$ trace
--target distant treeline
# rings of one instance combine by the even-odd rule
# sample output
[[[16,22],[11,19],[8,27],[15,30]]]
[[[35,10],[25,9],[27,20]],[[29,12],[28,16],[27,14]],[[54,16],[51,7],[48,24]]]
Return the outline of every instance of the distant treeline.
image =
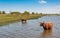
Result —
[[[55,13],[57,14],[46,14],[34,12],[31,13],[27,11],[24,11],[23,13],[16,11],[12,11],[14,12],[10,12],[9,14],[13,14],[17,15],[24,14],[22,15],[27,14],[27,15],[32,14],[42,15],[46,16],[45,15],[51,16],[52,15],[58,15],[59,17],[60,14]],[[4,11],[0,11],[0,14],[8,14]]]
[[[6,14],[5,11],[0,11],[0,14]]]
[[[16,11],[17,12],[13,11],[15,12],[10,12],[9,14],[39,14],[34,12],[31,13],[27,11],[24,11],[23,13]],[[5,11],[0,11],[0,14],[7,14]],[[38,13],[41,14],[43,13]]]

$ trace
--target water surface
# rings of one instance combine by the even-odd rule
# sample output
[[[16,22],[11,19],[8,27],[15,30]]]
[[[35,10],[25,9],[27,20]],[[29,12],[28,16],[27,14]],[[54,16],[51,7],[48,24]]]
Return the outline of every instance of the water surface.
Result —
[[[0,27],[0,38],[60,38],[60,16],[45,16],[43,17],[42,17],[38,19],[31,20],[27,20],[27,23],[23,24],[19,21],[20,22],[16,22],[5,25]],[[53,28],[54,29],[45,31],[44,32],[43,27],[41,27],[39,22],[43,22],[41,21],[49,22],[49,21],[53,22]]]

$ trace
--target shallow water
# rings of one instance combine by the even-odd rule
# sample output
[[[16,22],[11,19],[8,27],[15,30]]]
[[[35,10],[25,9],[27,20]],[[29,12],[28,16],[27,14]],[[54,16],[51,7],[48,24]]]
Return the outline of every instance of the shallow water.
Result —
[[[54,17],[50,16],[45,16],[38,19],[32,20],[27,20],[27,23],[23,24],[20,22],[16,22],[5,25],[0,27],[0,38],[60,38],[60,16],[52,16]],[[49,22],[49,21],[53,22],[53,28],[54,29],[45,31],[44,32],[43,27],[41,27],[39,22],[43,22],[41,21]]]

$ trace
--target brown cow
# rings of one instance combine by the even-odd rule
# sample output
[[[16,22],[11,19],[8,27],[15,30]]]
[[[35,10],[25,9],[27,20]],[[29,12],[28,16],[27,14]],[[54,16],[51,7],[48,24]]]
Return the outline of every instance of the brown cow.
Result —
[[[40,26],[43,26],[44,30],[48,30],[52,29],[53,25],[52,22],[46,22],[48,23],[42,22],[40,22]]]
[[[27,20],[25,19],[21,19],[22,23],[26,23]]]

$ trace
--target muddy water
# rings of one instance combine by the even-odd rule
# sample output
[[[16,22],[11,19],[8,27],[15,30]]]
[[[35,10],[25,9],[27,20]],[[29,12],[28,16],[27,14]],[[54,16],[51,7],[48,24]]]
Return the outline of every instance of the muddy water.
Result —
[[[22,24],[21,22],[16,22],[5,25],[0,27],[0,38],[60,38],[60,16],[52,16],[54,17],[50,16],[45,16],[43,17],[38,19],[32,20],[27,20],[27,23]],[[52,30],[48,30],[46,31],[45,29],[45,32],[41,26],[40,26],[39,22],[40,22],[43,21],[47,22],[52,21],[53,23],[53,29]]]

